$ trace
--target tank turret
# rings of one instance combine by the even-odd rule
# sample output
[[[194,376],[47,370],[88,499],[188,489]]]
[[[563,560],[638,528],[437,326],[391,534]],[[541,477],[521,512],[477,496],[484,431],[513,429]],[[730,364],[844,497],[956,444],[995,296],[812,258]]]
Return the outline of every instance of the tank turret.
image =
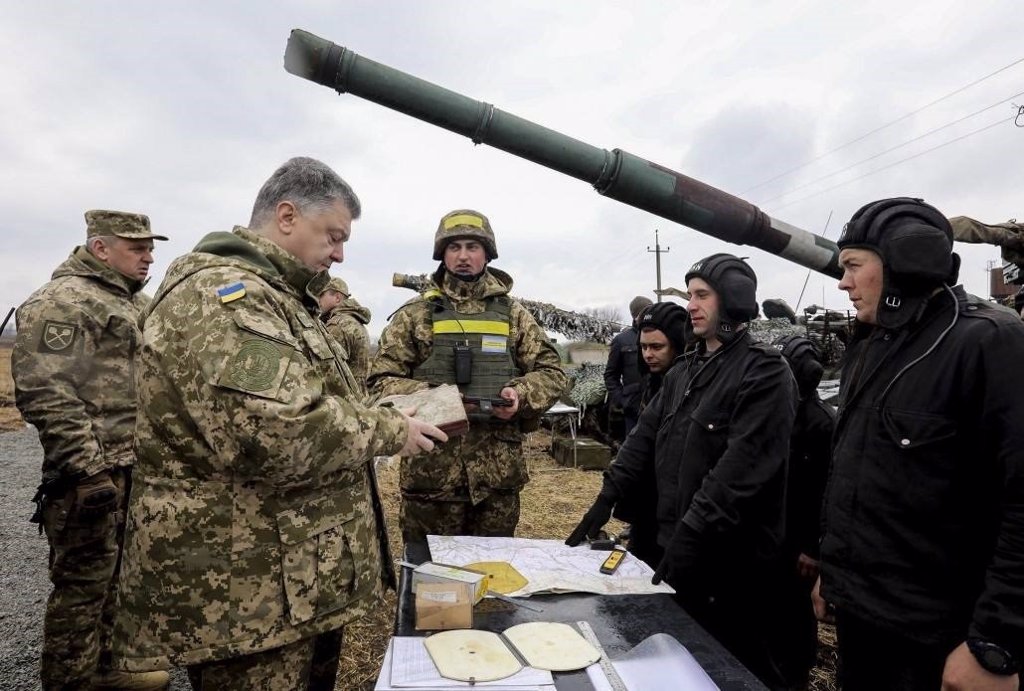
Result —
[[[836,243],[771,217],[751,203],[706,184],[622,150],[598,148],[473,99],[363,57],[349,50],[298,28],[291,33],[285,53],[285,67],[288,72],[344,93],[355,95],[470,138],[476,144],[487,144],[592,184],[598,193],[734,244],[753,246],[836,278],[841,277]]]

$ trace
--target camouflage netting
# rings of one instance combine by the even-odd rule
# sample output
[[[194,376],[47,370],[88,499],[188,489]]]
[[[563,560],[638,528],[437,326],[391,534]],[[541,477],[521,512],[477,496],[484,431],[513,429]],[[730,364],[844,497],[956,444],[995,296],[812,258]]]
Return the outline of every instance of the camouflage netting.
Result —
[[[569,371],[571,389],[568,396],[574,405],[581,407],[600,405],[605,401],[607,391],[603,380],[604,364],[584,363],[574,370]]]
[[[515,297],[545,330],[559,333],[569,340],[580,341],[589,341],[606,344],[611,342],[612,338],[622,330],[626,325],[559,308],[547,303]],[[414,275],[394,274],[393,284],[398,287],[403,287],[418,291],[422,291],[431,279],[427,274]]]

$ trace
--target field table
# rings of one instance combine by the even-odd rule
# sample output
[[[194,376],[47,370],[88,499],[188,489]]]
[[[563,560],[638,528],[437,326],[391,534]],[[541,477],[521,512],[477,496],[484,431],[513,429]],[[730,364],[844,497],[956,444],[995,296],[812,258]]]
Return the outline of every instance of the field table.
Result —
[[[539,621],[570,623],[581,621],[589,622],[606,653],[612,660],[619,658],[649,636],[661,632],[670,634],[686,647],[722,691],[761,691],[767,688],[699,625],[668,594],[605,596],[578,593],[558,595],[538,595],[524,600],[527,604],[542,608],[544,612],[536,612],[493,600],[486,600],[475,607],[473,628],[498,632],[520,623]],[[411,570],[404,567],[401,571],[394,636],[423,636],[424,632],[416,631],[414,624],[414,598],[411,591]],[[592,691],[593,687],[584,671],[568,673],[554,673],[556,688],[560,691]],[[429,550],[425,542],[408,544],[405,550],[405,561],[417,564],[430,560]],[[674,688],[669,679],[665,688]]]

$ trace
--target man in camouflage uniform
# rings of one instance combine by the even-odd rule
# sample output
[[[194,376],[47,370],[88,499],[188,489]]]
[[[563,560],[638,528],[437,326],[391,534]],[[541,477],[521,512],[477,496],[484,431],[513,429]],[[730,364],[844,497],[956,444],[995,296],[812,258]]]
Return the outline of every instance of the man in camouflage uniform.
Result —
[[[107,669],[117,563],[123,538],[124,513],[134,456],[132,449],[136,410],[133,370],[140,333],[136,322],[149,299],[141,291],[152,262],[153,241],[168,238],[151,233],[149,218],[140,214],[96,210],[86,212],[87,244],[76,248],[68,259],[53,272],[52,280],[33,294],[17,311],[17,339],[12,358],[16,403],[24,419],[37,427],[44,451],[43,474],[34,522],[40,522],[50,544],[50,576],[53,586],[45,611],[41,672],[43,689],[113,688],[160,689],[168,682],[166,673],[130,676]]]
[[[540,416],[555,402],[567,382],[557,352],[545,333],[522,305],[508,295],[513,283],[509,275],[487,265],[498,256],[493,232],[487,218],[475,211],[457,210],[443,216],[435,236],[433,259],[442,261],[428,289],[401,308],[383,333],[367,379],[372,393],[382,395],[405,394],[442,383],[459,384],[470,419],[470,429],[464,436],[420,458],[403,460],[400,473],[402,533],[406,542],[424,540],[427,534],[512,536],[520,516],[519,492],[529,479],[522,451],[523,431],[534,428]]]
[[[328,331],[344,348],[347,354],[347,362],[362,393],[366,394],[366,379],[369,366],[370,340],[366,326],[371,318],[370,310],[362,306],[351,296],[346,282],[340,278],[335,277],[330,279],[327,285],[319,295],[319,305]]]
[[[315,275],[339,261],[361,205],[349,186],[322,162],[298,157],[283,164],[259,190],[249,227],[212,233],[172,264],[146,316],[139,362],[139,408],[135,488],[131,497],[114,635],[115,661],[130,671],[186,665],[194,689],[334,689],[341,627],[377,606],[382,587],[393,579],[380,504],[371,464],[373,456],[429,450],[444,433],[395,409],[365,407],[339,347],[317,318],[317,297],[306,289]]]

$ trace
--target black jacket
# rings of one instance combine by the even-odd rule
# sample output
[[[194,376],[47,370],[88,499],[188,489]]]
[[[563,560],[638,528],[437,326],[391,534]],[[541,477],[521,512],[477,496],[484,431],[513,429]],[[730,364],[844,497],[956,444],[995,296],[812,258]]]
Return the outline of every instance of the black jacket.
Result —
[[[844,369],[821,544],[823,597],[844,611],[921,643],[952,648],[971,634],[990,639],[1020,654],[1024,651],[1024,370],[1019,363],[1024,350],[1024,324],[1012,315],[970,298],[957,286],[954,299],[944,290],[930,299],[920,320],[897,332],[859,327],[851,344]]]
[[[614,406],[621,406],[626,413],[637,415],[643,383],[638,367],[638,348],[639,333],[635,326],[631,326],[618,334],[613,338],[604,374],[605,385],[608,392],[608,402]]]
[[[713,571],[730,570],[738,564],[777,557],[783,536],[786,469],[796,395],[795,381],[780,353],[772,347],[753,341],[746,331],[704,360],[704,348],[686,355],[666,373],[661,391],[642,412],[638,423],[607,470],[603,493],[622,498],[642,486],[645,469],[653,466],[657,482],[658,543],[665,547],[682,521],[699,535],[702,558]]]
[[[799,402],[792,434],[787,489],[787,520],[785,541],[787,557],[795,558],[802,553],[813,558],[818,558],[822,502],[830,465],[832,437],[835,425],[835,411],[831,406],[822,402],[816,392]]]

